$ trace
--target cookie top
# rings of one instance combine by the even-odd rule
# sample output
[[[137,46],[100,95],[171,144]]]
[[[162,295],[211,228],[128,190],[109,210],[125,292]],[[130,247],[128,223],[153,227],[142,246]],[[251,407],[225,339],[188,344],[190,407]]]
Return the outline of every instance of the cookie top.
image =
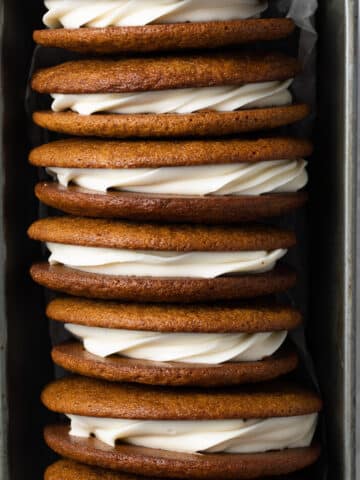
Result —
[[[89,466],[72,461],[73,460],[62,459],[48,467],[45,474],[45,480],[123,480],[145,480],[145,478],[134,475],[123,473],[113,471]],[[157,480],[153,477],[145,477],[149,480]]]
[[[69,323],[94,327],[165,332],[206,332],[210,333],[233,332],[247,332],[252,333],[270,331],[291,330],[300,325],[302,320],[300,312],[292,307],[263,301],[217,305],[162,305],[107,302],[69,297],[54,299],[47,307],[47,313],[48,317],[59,322]]]
[[[28,230],[30,238],[41,241],[85,246],[100,247],[165,251],[181,251],[185,252],[198,251],[243,251],[270,250],[293,247],[296,242],[295,234],[289,231],[267,226],[256,225],[236,227],[193,225],[171,225],[143,224],[101,219],[92,219],[77,217],[51,217],[34,222]]]
[[[126,480],[160,480],[153,477],[141,477],[129,474],[114,471],[82,464],[68,459],[61,459],[47,468],[45,475],[45,480]],[[307,477],[295,475],[286,476],[267,477],[267,480],[303,480]]]
[[[300,66],[298,60],[280,53],[254,54],[238,53],[220,54],[185,56],[169,56],[149,58],[126,58],[118,60],[108,59],[81,60],[67,62],[53,67],[41,69],[34,74],[32,81],[32,88],[36,91],[42,93],[61,93],[65,94],[98,93],[113,93],[198,87],[232,85],[288,79],[300,72]]]
[[[254,162],[301,158],[311,155],[313,148],[311,142],[303,139],[280,137],[262,138],[255,140],[231,139],[227,140],[171,141],[136,141],[132,142],[124,141],[85,139],[74,138],[48,143],[36,148],[30,153],[30,164],[41,167],[82,168],[137,168],[206,165],[245,162]]]
[[[48,47],[56,47],[84,53],[107,54],[138,52],[173,51],[187,49],[214,48],[260,41],[274,40],[287,37],[295,30],[295,23],[289,18],[257,18],[250,19],[162,24],[154,24],[142,26],[124,26],[118,27],[114,26],[91,28],[84,27],[71,29],[66,28],[38,30],[34,32],[33,38],[36,43]]]
[[[320,411],[322,407],[322,402],[316,393],[293,384],[281,382],[270,382],[249,387],[240,387],[227,390],[214,390],[209,393],[200,390],[186,389],[154,388],[140,385],[120,384],[115,384],[83,377],[67,377],[49,384],[42,393],[42,401],[47,408],[55,412],[85,416],[108,418],[179,420],[193,419],[220,419],[285,417],[304,415]]]

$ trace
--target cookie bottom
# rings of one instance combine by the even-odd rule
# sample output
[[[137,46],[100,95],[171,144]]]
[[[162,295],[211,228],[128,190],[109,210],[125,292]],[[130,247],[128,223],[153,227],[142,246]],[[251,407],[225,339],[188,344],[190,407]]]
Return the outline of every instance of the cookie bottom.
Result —
[[[308,196],[306,192],[288,193],[276,193],[253,196],[197,196],[165,195],[110,191],[106,193],[95,192],[72,185],[65,187],[53,182],[43,182],[36,186],[35,192],[40,201],[47,205],[73,215],[80,216],[103,218],[117,218],[142,221],[161,221],[169,223],[182,223],[229,224],[283,215],[301,207],[305,204]]]
[[[60,425],[46,426],[45,433],[45,439],[49,447],[62,456],[90,465],[140,475],[186,479],[241,480],[258,478],[264,476],[289,474],[307,467],[314,463],[320,455],[320,447],[316,444],[307,448],[300,448],[252,454],[190,454],[151,449],[122,444],[113,448],[94,438],[83,438],[69,436],[69,427]]]
[[[292,20],[283,18],[276,18],[272,19],[252,19],[190,23],[163,24],[129,27],[118,27],[92,28],[39,30],[34,32],[34,41],[42,46],[60,48],[85,53],[107,54],[137,52],[148,52],[178,50],[193,48],[215,48],[259,41],[266,41],[284,38],[291,34],[295,27]]]
[[[79,271],[62,265],[50,265],[46,262],[33,264],[30,272],[34,281],[47,288],[76,296],[91,298],[121,300],[141,302],[156,302],[183,303],[206,302],[221,300],[232,300],[262,296],[287,290],[296,284],[296,272],[285,265],[279,265],[269,272],[257,274],[226,276],[213,279],[185,278],[132,277],[103,275]]]
[[[310,112],[309,106],[303,104],[281,107],[263,108],[225,112],[205,111],[188,114],[104,114],[82,115],[69,111],[62,112],[38,111],[33,114],[33,121],[42,128],[69,135],[82,136],[124,138],[139,137],[173,137],[220,136],[275,128],[297,122],[305,118]]]
[[[285,374],[295,369],[299,361],[298,356],[294,350],[287,347],[283,348],[275,354],[263,360],[255,362],[231,362],[218,365],[210,365],[173,362],[159,362],[126,358],[115,355],[105,358],[100,357],[87,352],[79,342],[68,342],[52,348],[52,359],[59,366],[76,374],[116,382],[126,382],[152,385],[175,386],[193,386],[206,387],[225,386],[270,380]]]

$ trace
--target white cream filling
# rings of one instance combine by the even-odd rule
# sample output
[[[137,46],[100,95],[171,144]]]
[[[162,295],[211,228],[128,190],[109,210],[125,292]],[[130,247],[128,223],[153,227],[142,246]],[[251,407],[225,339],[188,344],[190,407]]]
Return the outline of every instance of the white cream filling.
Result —
[[[293,79],[283,81],[274,81],[248,84],[240,86],[227,86],[205,87],[138,92],[122,93],[60,94],[51,94],[53,100],[51,109],[55,112],[61,112],[69,109],[82,115],[89,115],[100,112],[110,113],[127,114],[156,113],[155,114],[173,113],[186,114],[203,110],[210,110],[222,112],[233,111],[243,108],[263,108],[288,105],[292,103],[292,96],[289,89]]]
[[[267,0],[224,0],[220,2],[216,0],[158,0],[154,1],[148,0],[45,0],[45,5],[48,11],[43,18],[44,24],[50,28],[66,28],[73,29],[83,27],[93,27],[101,28],[111,26],[141,26],[153,23],[164,24],[168,23],[220,21],[242,19],[256,17],[268,8]]]
[[[306,167],[307,163],[303,160],[279,160],[254,163],[240,163],[217,165],[174,167],[118,169],[99,169],[67,168],[53,167],[47,168],[48,173],[53,176],[60,185],[66,187],[71,183],[86,189],[98,192],[105,192],[111,189],[123,191],[157,194],[192,195],[259,195],[274,192],[295,192],[301,189],[307,184],[308,178]]]
[[[135,420],[85,417],[73,415],[67,415],[71,421],[71,428],[70,435],[87,438],[92,434],[101,441],[110,446],[114,446],[117,440],[130,444],[150,448],[189,453],[255,453],[292,448],[310,447],[316,428],[318,416],[317,413],[307,415],[264,419],[236,420],[177,420],[173,421],[151,420]]]
[[[287,331],[256,333],[189,333],[142,331],[93,327],[71,324],[66,324],[65,328],[75,336],[81,340],[86,351],[98,356],[105,357],[116,354],[129,358],[163,362],[172,362],[219,364],[226,362],[242,362],[259,361],[275,353],[281,347],[287,336]]]
[[[284,249],[279,249],[272,251],[210,252],[198,252],[182,253],[170,251],[130,250],[81,246],[56,243],[46,243],[51,253],[49,260],[49,264],[62,264],[74,269],[86,272],[109,275],[132,276],[171,277],[214,278],[227,274],[243,273],[252,274],[266,272],[273,269],[277,261],[288,252]]]

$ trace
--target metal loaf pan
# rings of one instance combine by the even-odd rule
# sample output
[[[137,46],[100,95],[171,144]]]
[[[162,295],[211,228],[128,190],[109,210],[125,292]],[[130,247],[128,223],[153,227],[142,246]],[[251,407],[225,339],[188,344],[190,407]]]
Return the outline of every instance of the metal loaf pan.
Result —
[[[318,118],[315,139],[317,150],[310,171],[311,178],[309,210],[310,223],[309,228],[310,257],[309,262],[310,302],[307,338],[324,398],[327,430],[329,479],[354,480],[360,475],[356,473],[356,361],[355,357],[356,339],[356,313],[357,305],[356,284],[357,277],[356,252],[358,221],[357,216],[357,162],[359,150],[358,137],[358,12],[359,6],[357,0],[320,0],[317,23],[319,33],[317,90],[318,94]]]
[[[328,444],[329,480],[356,480],[355,403],[356,290],[357,172],[357,80],[358,2],[354,0],[321,0],[317,21],[320,36],[318,70],[318,127],[314,136],[318,150],[310,166],[311,181],[308,214],[310,304],[307,337],[325,402]],[[31,40],[32,29],[40,27],[43,0],[1,0],[1,121],[0,130],[2,149],[1,161],[0,282],[0,480],[38,480],[53,457],[44,444],[41,432],[49,414],[40,405],[39,397],[42,386],[54,377],[49,355],[51,345],[44,313],[45,303],[43,291],[29,280],[28,268],[33,259],[40,256],[40,247],[26,239],[26,228],[38,215],[38,205],[33,195],[33,186],[37,179],[37,172],[26,163],[30,142],[23,103],[33,47]]]

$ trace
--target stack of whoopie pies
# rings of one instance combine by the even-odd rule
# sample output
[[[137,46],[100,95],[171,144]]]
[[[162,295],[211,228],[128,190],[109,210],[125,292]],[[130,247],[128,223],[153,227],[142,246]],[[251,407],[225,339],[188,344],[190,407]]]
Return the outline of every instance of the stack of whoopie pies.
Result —
[[[41,398],[47,408],[63,416],[64,423],[45,428],[46,443],[64,458],[47,469],[46,480],[218,479],[293,478],[293,474],[315,463],[321,450],[314,438],[322,402],[315,392],[289,378],[300,362],[289,334],[303,323],[300,312],[277,296],[296,285],[296,272],[282,261],[297,239],[292,231],[257,222],[291,212],[306,203],[306,158],[312,154],[312,144],[306,140],[279,134],[275,129],[304,119],[310,111],[307,105],[297,104],[290,87],[301,68],[297,60],[282,53],[251,47],[251,42],[277,40],[289,36],[295,28],[290,19],[260,17],[268,6],[265,0],[69,0],[46,0],[45,30],[34,32],[36,42],[46,47],[57,47],[93,55],[36,71],[31,82],[34,92],[51,96],[51,109],[34,112],[34,123],[52,132],[52,141],[32,150],[29,162],[46,170],[49,178],[36,186],[36,196],[45,204],[64,214],[38,220],[29,229],[30,238],[43,242],[50,253],[47,261],[33,264],[30,273],[36,282],[60,294],[49,303],[46,316],[62,325],[72,339],[53,348],[53,362],[73,374],[47,385]]]

